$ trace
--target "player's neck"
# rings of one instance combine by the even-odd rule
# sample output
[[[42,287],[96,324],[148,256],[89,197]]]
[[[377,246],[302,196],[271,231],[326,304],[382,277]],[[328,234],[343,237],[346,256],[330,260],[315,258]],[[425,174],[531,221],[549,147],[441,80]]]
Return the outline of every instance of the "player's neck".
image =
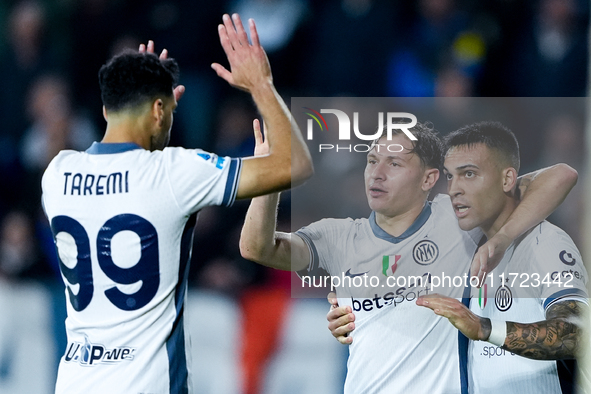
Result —
[[[377,225],[389,234],[395,237],[398,237],[404,233],[415,221],[422,211],[425,203],[414,205],[411,209],[393,216],[389,216],[376,212],[375,215]]]
[[[149,151],[150,147],[150,135],[146,132],[143,120],[141,118],[129,116],[121,116],[117,117],[110,117],[107,123],[107,128],[101,143],[134,143]]]
[[[487,239],[491,239],[501,228],[505,223],[511,215],[519,203],[513,198],[506,198],[506,201],[502,209],[493,222],[489,225],[485,226],[481,226],[481,230],[483,231],[487,238]]]

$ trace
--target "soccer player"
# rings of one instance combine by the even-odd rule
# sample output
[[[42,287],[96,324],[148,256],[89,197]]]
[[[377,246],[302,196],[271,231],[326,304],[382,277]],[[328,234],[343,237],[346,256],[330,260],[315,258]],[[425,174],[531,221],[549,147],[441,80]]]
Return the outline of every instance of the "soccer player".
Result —
[[[564,231],[544,220],[511,243],[499,265],[487,277],[482,289],[473,289],[469,309],[458,300],[434,294],[417,299],[417,304],[434,310],[435,314],[445,317],[466,336],[471,339],[468,349],[469,384],[470,392],[481,393],[515,392],[526,393],[562,393],[555,361],[538,361],[576,358],[582,345],[583,328],[582,311],[588,305],[586,288],[587,274],[579,252],[572,240]],[[501,226],[516,208],[516,201],[512,196],[520,164],[517,140],[510,130],[497,122],[484,122],[463,127],[446,137],[447,153],[445,159],[444,173],[448,182],[448,191],[461,228],[467,231],[479,227],[488,238],[493,238]]]
[[[42,180],[44,208],[51,225],[66,287],[68,317],[66,321],[68,344],[60,363],[55,393],[157,393],[178,394],[192,391],[183,316],[192,234],[198,211],[208,205],[230,205],[237,198],[246,198],[288,188],[305,180],[313,171],[309,153],[297,127],[274,87],[266,54],[260,45],[254,21],[249,21],[251,45],[238,14],[224,15],[218,30],[221,43],[230,63],[231,71],[218,64],[212,65],[218,75],[234,86],[250,93],[268,127],[270,149],[267,156],[241,159],[217,156],[203,151],[167,147],[175,107],[185,88],[176,84],[178,65],[168,57],[165,49],[159,57],[154,54],[154,44],[142,45],[139,52],[124,53],[111,59],[100,71],[99,78],[107,128],[103,140],[93,144],[86,152],[61,151],[49,165]]]
[[[457,333],[445,326],[445,321],[431,312],[416,305],[415,300],[420,295],[429,293],[429,284],[418,282],[390,289],[387,280],[393,273],[405,277],[418,274],[422,277],[438,273],[453,276],[466,274],[481,235],[481,231],[465,232],[458,226],[449,197],[444,195],[436,196],[432,202],[427,202],[428,194],[438,178],[442,159],[441,145],[437,136],[423,124],[410,129],[418,141],[412,141],[401,132],[393,135],[392,140],[381,137],[368,154],[364,175],[366,194],[372,213],[368,219],[325,219],[298,230],[295,234],[276,232],[275,216],[278,196],[274,194],[252,199],[241,235],[240,248],[243,257],[268,266],[285,270],[300,271],[301,275],[314,275],[321,267],[332,276],[358,277],[362,275],[380,278],[378,286],[362,289],[353,288],[349,284],[338,290],[340,306],[336,313],[348,322],[353,310],[357,313],[356,328],[347,342],[355,338],[351,345],[344,391],[348,393],[390,393],[395,392],[460,393],[460,384]],[[501,231],[484,245],[496,258],[504,242],[503,234],[512,240],[548,215],[566,195],[575,183],[569,167],[556,166],[537,174],[528,174],[524,187],[537,175],[523,195],[523,200]],[[394,144],[404,147],[401,152],[391,153],[385,147]],[[450,295],[461,298],[461,288],[453,288]],[[538,210],[528,209],[532,203],[540,205]]]

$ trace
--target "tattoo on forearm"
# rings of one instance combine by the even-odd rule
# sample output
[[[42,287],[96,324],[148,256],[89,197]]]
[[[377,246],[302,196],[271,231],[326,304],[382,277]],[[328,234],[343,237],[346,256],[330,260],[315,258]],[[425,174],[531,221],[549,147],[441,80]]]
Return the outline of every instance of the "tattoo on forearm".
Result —
[[[541,360],[550,360],[576,358],[582,338],[580,317],[583,304],[576,301],[564,301],[551,306],[546,313],[547,320],[535,323],[525,324],[507,322],[507,338],[503,348],[519,355],[529,358]]]

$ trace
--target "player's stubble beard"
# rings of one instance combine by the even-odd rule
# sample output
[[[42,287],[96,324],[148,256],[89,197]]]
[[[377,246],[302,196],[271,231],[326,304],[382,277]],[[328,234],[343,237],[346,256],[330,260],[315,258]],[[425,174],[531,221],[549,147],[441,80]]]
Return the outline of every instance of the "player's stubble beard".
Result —
[[[159,135],[155,136],[151,136],[150,141],[150,151],[159,150],[161,150],[168,146],[170,139],[170,130],[168,130],[168,131]]]

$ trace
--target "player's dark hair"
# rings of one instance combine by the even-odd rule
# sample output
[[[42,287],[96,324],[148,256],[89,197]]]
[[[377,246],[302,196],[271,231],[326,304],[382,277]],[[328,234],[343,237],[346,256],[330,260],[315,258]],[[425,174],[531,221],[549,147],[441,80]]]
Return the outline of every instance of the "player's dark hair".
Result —
[[[519,171],[520,163],[519,147],[517,139],[511,130],[499,122],[493,121],[485,121],[467,125],[451,133],[444,138],[445,148],[446,152],[453,147],[464,146],[470,147],[476,144],[482,143],[490,149],[494,150],[502,155],[506,162],[517,171]]]
[[[435,168],[441,170],[443,166],[443,145],[441,140],[434,128],[432,123],[428,122],[423,123],[417,122],[417,124],[411,128],[407,129],[418,139],[415,141],[411,141],[413,145],[411,152],[416,154],[421,161],[422,165],[428,168]],[[387,126],[384,125],[382,135],[374,141],[374,144],[386,135]],[[392,136],[405,133],[399,129],[392,129]]]
[[[126,108],[132,108],[161,96],[171,97],[173,89],[178,83],[179,69],[177,62],[173,59],[160,59],[154,53],[141,53],[134,51],[126,51],[110,59],[99,71],[99,81],[103,104],[107,110],[116,112]]]

